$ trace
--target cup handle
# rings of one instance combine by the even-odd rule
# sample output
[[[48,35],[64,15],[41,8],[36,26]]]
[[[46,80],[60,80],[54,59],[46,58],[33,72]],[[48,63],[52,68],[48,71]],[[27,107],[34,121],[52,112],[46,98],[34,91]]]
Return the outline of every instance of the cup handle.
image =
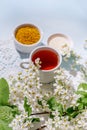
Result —
[[[29,59],[27,59],[25,60],[20,63],[20,67],[24,69],[29,69]]]

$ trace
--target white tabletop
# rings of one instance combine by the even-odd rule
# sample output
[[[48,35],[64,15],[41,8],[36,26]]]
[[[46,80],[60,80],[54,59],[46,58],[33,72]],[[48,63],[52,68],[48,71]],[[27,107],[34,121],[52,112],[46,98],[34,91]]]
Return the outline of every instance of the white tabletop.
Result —
[[[13,31],[16,26],[23,23],[32,23],[36,24],[42,28],[44,36],[42,41],[45,45],[47,41],[48,36],[54,33],[62,33],[70,36],[72,39],[74,43],[74,47],[77,51],[77,52],[81,54],[86,58],[87,56],[87,50],[84,49],[83,46],[85,42],[86,39],[87,41],[87,0],[1,0],[0,5],[0,76],[7,75],[12,72],[13,73],[15,73],[16,68],[19,72],[19,68],[18,68],[20,60],[21,60],[18,54],[14,49],[12,43],[11,45],[12,41],[8,39],[11,39],[12,37]],[[3,45],[4,42],[4,47]]]
[[[85,0],[12,0],[2,0],[0,4],[0,40],[6,40],[11,38],[13,33],[14,28],[18,25],[24,23],[33,23],[39,25],[42,29],[44,33],[43,42],[46,44],[47,39],[50,34],[57,33],[63,33],[70,36],[72,39],[74,43],[74,47],[75,46],[79,52],[84,43],[87,38],[87,10],[86,5],[87,7],[87,1]]]

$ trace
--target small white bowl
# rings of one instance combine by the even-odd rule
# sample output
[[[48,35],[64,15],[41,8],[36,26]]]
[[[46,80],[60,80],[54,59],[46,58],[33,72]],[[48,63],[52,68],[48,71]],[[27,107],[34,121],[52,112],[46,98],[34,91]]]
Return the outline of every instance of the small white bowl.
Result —
[[[54,34],[53,34],[48,37],[47,42],[48,46],[52,47],[53,48],[60,51],[60,52],[63,56],[68,54],[71,50],[73,47],[73,42],[70,37],[64,34],[58,33]]]
[[[24,24],[18,25],[14,30],[13,34],[13,38],[15,46],[15,47],[19,52],[28,53],[29,53],[36,47],[40,44],[43,36],[43,33],[41,29],[36,25],[28,23],[26,23]],[[37,30],[38,30],[40,34],[40,38],[36,43],[30,44],[24,44],[20,42],[16,39],[16,34],[18,30],[19,29],[23,27],[27,27],[30,26],[37,28]]]

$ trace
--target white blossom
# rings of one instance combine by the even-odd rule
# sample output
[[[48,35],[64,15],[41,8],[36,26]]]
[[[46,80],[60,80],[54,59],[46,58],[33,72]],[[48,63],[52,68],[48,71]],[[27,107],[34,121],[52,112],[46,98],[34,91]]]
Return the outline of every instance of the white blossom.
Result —
[[[31,128],[35,128],[34,123],[33,124],[31,120],[28,120],[24,121],[26,118],[39,117],[42,125],[43,126],[47,126],[43,129],[46,130],[87,130],[87,109],[85,109],[74,118],[73,117],[70,121],[68,115],[60,115],[59,111],[57,110],[53,111],[52,112],[47,103],[48,99],[49,99],[54,96],[58,103],[62,104],[62,105],[65,110],[70,107],[75,107],[77,104],[78,106],[77,101],[80,97],[80,95],[77,95],[74,88],[77,88],[79,84],[85,81],[85,76],[83,72],[83,71],[78,71],[76,77],[69,72],[70,71],[63,69],[65,68],[59,68],[59,69],[55,71],[55,78],[54,76],[55,81],[53,83],[49,84],[41,84],[40,82],[39,71],[39,67],[40,59],[38,59],[34,62],[36,62],[37,66],[36,66],[32,63],[29,64],[29,68],[28,70],[24,70],[18,73],[16,76],[10,75],[8,80],[9,84],[10,93],[9,102],[11,104],[17,105],[18,108],[21,113],[20,115],[16,115],[16,116],[9,125],[14,130],[28,130]],[[26,97],[27,97],[28,104],[31,106],[33,115],[32,115],[29,117],[28,116],[27,111],[26,113],[23,105],[25,96]],[[54,117],[53,119],[49,117],[50,112]],[[38,100],[41,101],[41,106],[39,103],[38,105]],[[49,113],[46,116],[44,113],[47,112]],[[44,114],[40,115],[39,115],[37,113],[42,113]],[[87,68],[85,67],[84,67],[86,70],[87,72]],[[37,115],[34,115],[36,112]]]

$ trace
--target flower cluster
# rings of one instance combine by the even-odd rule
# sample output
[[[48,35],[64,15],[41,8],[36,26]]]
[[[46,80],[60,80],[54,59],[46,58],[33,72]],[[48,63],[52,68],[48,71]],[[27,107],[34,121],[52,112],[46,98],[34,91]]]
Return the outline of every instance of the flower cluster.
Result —
[[[17,129],[24,130],[28,130],[30,129],[35,130],[40,127],[44,130],[87,130],[87,109],[86,98],[84,95],[86,91],[85,92],[81,92],[79,88],[78,93],[77,95],[75,88],[77,88],[80,83],[86,82],[84,76],[85,78],[85,75],[83,71],[79,72],[77,72],[77,78],[68,71],[63,68],[59,68],[59,69],[55,71],[55,78],[54,76],[55,81],[53,83],[47,84],[41,84],[40,81],[39,72],[38,67],[41,67],[37,64],[39,63],[39,58],[36,62],[37,66],[36,66],[32,63],[29,64],[29,69],[27,70],[23,70],[16,75],[17,76],[11,76],[10,74],[8,81],[9,81],[10,89],[10,96],[9,103],[18,106],[18,108],[20,112],[20,114],[16,116],[10,124],[10,128],[11,126],[13,130],[19,130]],[[86,89],[86,84],[82,84],[78,87],[81,88],[81,87]],[[26,106],[24,106],[25,100],[24,102],[26,96],[27,101]],[[40,126],[34,126],[40,122]],[[27,107],[27,108],[24,107],[28,106]]]
[[[74,81],[76,82],[76,81],[72,75],[71,77],[71,74],[67,71],[62,68],[58,70],[54,73],[58,73],[57,74],[55,77],[55,83],[53,84],[54,88],[54,95],[57,101],[61,103],[62,105],[63,103],[63,108],[69,110],[73,107],[73,108],[78,106],[78,100],[81,99],[81,95],[80,94],[78,95],[76,94],[74,89],[72,88],[77,86],[73,86],[78,84],[77,83],[75,84],[76,83],[73,84]],[[49,117],[48,121],[46,121],[47,128],[51,130],[64,130],[62,129],[67,130],[87,130],[87,107],[85,107],[85,108],[81,113],[77,114],[77,116],[75,118],[69,119],[69,117],[66,113],[61,117],[58,111],[53,112],[52,114],[54,115],[54,119],[50,119]],[[83,82],[85,82],[83,78],[84,77],[82,76],[82,80],[81,78],[80,75],[78,80],[77,78],[77,82],[78,82],[79,78],[81,80],[79,83],[80,85],[81,81]],[[87,92],[86,89],[87,91],[87,87],[86,85],[85,92]],[[83,75],[83,74],[83,73],[80,72],[81,75]],[[87,98],[84,99],[87,101]],[[82,98],[84,95],[83,93]],[[69,109],[67,108],[72,107]],[[78,75],[77,76],[78,78]],[[82,91],[82,88],[81,89]]]
[[[10,75],[9,79],[10,89],[10,98],[9,102],[12,104],[18,105],[20,101],[20,104],[23,100],[25,96],[28,98],[30,103],[35,102],[36,99],[41,97],[38,96],[40,96],[39,94],[39,90],[41,86],[39,77],[39,72],[37,68],[35,68],[37,67],[33,65],[33,64],[32,62],[29,66],[29,70],[24,70],[23,72],[19,72],[16,77]]]
[[[69,72],[61,68],[61,69],[56,71],[55,74],[56,72],[56,76],[54,77],[55,79],[55,83],[52,85],[55,87],[54,92],[55,97],[56,95],[56,99],[64,105],[64,108],[66,108],[70,106],[76,105],[76,102],[79,97],[76,93],[75,95],[75,91],[73,87],[74,87],[73,82],[73,78],[72,74],[71,76]]]
[[[61,48],[61,52],[63,56],[66,55],[67,55],[68,58],[70,55],[70,48],[68,44],[66,42]]]
[[[16,116],[13,120],[11,124],[9,126],[13,128],[13,130],[19,130],[17,129],[22,130],[28,130],[28,129],[33,127],[33,126],[32,122],[28,120],[29,121],[24,122],[27,117],[27,113],[23,112],[25,113],[21,113],[21,114]]]

